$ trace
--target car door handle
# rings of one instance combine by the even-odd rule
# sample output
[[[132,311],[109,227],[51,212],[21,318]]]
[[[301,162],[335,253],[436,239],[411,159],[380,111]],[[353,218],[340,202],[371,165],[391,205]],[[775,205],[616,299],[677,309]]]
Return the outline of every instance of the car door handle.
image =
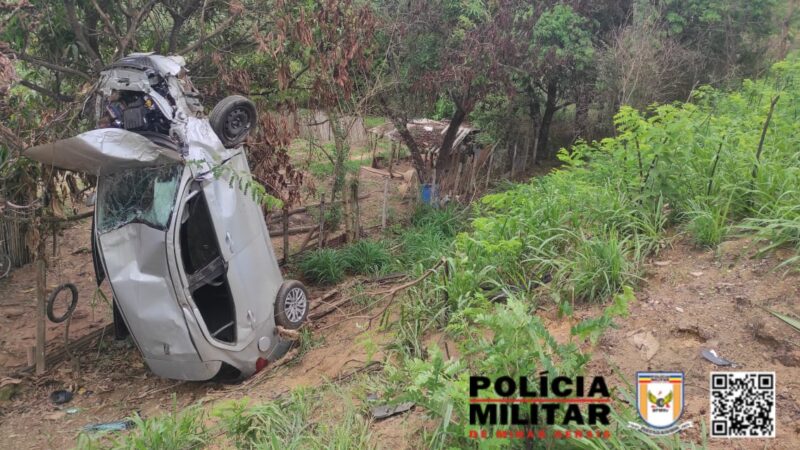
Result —
[[[233,241],[229,232],[226,232],[225,236],[225,240],[230,252],[233,253]]]

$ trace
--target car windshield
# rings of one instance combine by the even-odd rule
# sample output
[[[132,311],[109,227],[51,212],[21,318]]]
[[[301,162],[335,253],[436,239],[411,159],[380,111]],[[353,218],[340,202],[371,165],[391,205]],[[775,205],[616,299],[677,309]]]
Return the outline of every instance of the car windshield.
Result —
[[[99,183],[97,226],[97,230],[101,233],[110,231],[130,223],[143,223],[157,229],[166,230],[173,210],[182,167],[178,165],[167,166],[135,168],[125,170],[104,176]]]

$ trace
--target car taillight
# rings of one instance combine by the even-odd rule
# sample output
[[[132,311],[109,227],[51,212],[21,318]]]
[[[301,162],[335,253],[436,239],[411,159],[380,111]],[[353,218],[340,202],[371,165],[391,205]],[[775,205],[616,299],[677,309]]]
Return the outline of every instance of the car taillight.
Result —
[[[264,358],[259,357],[256,361],[256,373],[260,372],[262,370],[267,366],[269,362]]]

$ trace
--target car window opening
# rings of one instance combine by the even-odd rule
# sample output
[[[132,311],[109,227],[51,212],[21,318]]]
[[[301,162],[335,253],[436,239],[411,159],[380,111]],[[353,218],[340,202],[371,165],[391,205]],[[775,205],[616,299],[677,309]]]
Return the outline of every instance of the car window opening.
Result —
[[[182,167],[178,165],[132,168],[104,176],[97,201],[97,231],[103,233],[116,229],[130,223],[142,223],[160,230],[166,230],[173,210]]]
[[[221,254],[206,199],[202,191],[194,191],[188,200],[181,218],[180,233],[180,241],[181,255],[193,300],[202,317],[211,336],[222,342],[232,343],[236,341],[235,306],[227,279],[226,266]]]

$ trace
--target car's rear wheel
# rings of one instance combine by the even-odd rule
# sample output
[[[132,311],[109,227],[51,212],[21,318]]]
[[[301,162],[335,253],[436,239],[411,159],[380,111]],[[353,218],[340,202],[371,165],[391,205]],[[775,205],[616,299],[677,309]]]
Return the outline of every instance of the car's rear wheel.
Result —
[[[282,285],[277,295],[275,306],[275,318],[276,324],[287,329],[298,329],[304,322],[308,314],[309,306],[309,298],[307,290],[301,282],[294,280],[286,280]]]
[[[240,145],[246,138],[248,134],[255,125],[257,118],[255,104],[244,96],[234,95],[222,99],[214,108],[209,116],[209,122],[225,147],[230,148]]]

